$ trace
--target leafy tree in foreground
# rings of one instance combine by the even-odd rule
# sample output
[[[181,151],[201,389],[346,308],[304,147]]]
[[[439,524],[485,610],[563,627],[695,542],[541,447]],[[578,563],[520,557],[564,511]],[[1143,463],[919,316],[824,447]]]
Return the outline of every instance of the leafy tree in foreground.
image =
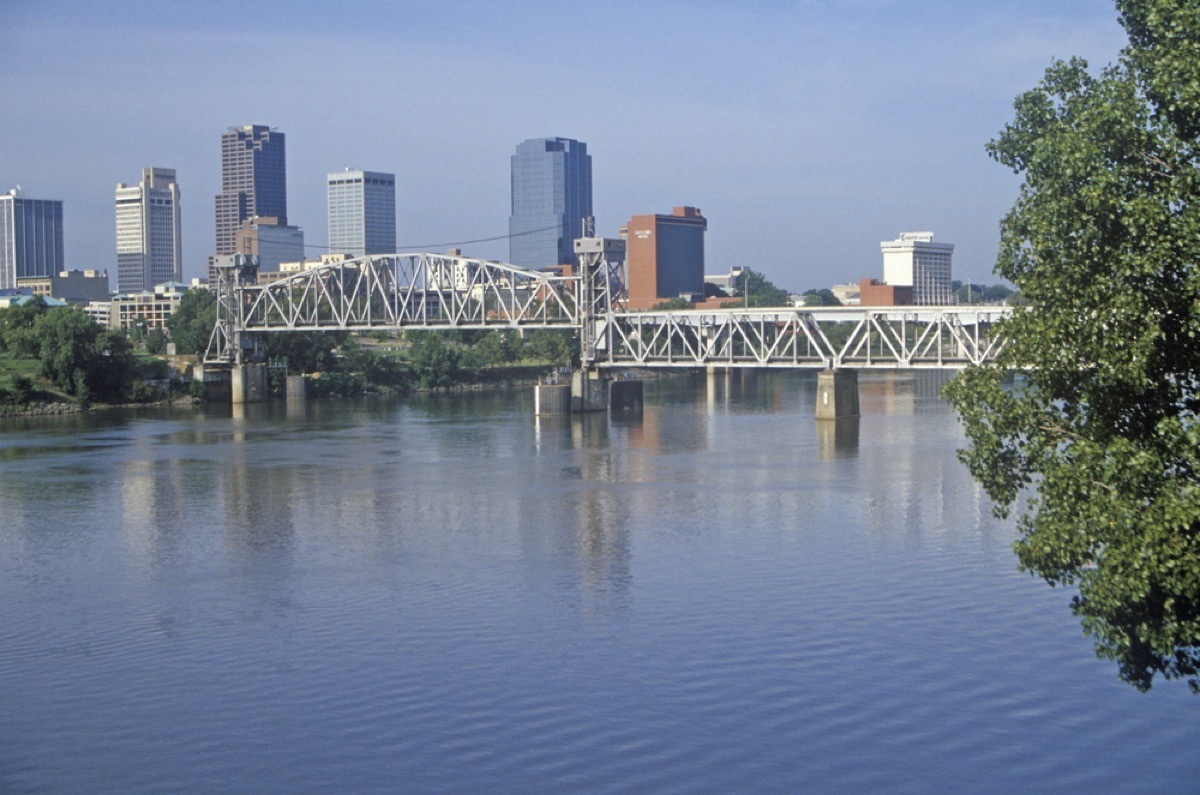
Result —
[[[1122,679],[1145,691],[1156,676],[1187,679],[1194,693],[1200,689],[1200,344],[1200,5],[1193,0],[1119,0],[1117,5],[1130,40],[1118,63],[1094,78],[1079,59],[1052,64],[1040,85],[1017,99],[1015,120],[988,146],[991,156],[1024,177],[1019,199],[1004,220],[997,272],[1021,291],[1031,310],[1017,313],[1003,328],[1011,344],[996,366],[966,370],[946,391],[964,422],[969,447],[959,454],[1004,514],[1027,492],[1016,550],[1021,567],[1054,583],[1076,583],[1080,589],[1072,605],[1101,657],[1117,661]]]

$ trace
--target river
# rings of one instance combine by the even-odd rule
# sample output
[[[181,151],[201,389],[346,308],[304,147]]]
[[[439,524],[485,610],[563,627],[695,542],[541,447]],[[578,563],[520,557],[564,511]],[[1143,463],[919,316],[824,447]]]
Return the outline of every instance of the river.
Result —
[[[1000,521],[953,453],[963,438],[934,373],[861,375],[862,419],[835,425],[814,420],[815,376],[802,372],[708,380],[701,376],[647,382],[644,412],[547,420],[533,418],[531,390],[178,410],[120,411],[3,421],[0,438],[0,792],[930,792],[1194,791],[1200,778],[1200,701],[1178,682],[1161,682],[1145,695],[1118,681],[1114,664],[1097,659],[1068,607],[1071,593],[1016,571],[1013,521]]]

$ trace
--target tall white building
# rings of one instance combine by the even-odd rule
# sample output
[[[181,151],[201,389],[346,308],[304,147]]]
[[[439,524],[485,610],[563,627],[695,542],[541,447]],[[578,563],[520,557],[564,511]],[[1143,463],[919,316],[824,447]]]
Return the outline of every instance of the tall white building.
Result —
[[[328,240],[329,252],[357,257],[374,254],[396,253],[395,176],[387,173],[348,169],[327,175],[328,217]]]
[[[933,232],[904,232],[897,240],[881,242],[884,282],[889,285],[912,287],[914,305],[945,305],[953,302],[953,292],[951,284],[953,244],[933,242]]]
[[[151,290],[157,284],[182,281],[180,194],[175,169],[157,168],[144,168],[140,184],[131,186],[120,183],[116,186],[115,197],[116,208],[117,292],[128,294]]]

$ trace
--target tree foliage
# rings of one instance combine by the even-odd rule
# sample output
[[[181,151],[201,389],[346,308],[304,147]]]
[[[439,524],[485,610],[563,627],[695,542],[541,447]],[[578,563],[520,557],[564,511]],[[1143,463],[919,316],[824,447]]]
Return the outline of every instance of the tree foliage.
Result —
[[[830,306],[842,306],[841,301],[833,294],[832,290],[826,288],[806,290],[803,294],[804,305],[809,307]]]
[[[202,355],[207,348],[216,320],[216,300],[206,288],[194,287],[185,292],[181,299],[179,307],[168,317],[166,322],[171,338],[176,343],[176,352],[181,355]]]
[[[104,330],[82,311],[74,306],[47,312],[39,317],[34,329],[40,343],[41,374],[63,390],[85,404],[92,401],[119,402],[125,398],[137,370],[131,344],[127,337],[119,331]]]
[[[746,267],[736,279],[738,293],[743,299],[743,305],[749,308],[764,308],[790,306],[790,301],[787,291],[777,287],[761,274]]]
[[[40,352],[40,344],[35,329],[36,321],[49,310],[44,300],[38,295],[31,300],[0,310],[0,352],[4,352],[14,358],[37,358]]]
[[[1193,0],[1119,0],[1117,5],[1131,41],[1118,62],[1094,77],[1080,59],[1054,63],[1038,86],[1016,100],[1016,117],[987,148],[992,157],[1024,178],[1019,198],[1004,220],[997,272],[1019,289],[1030,308],[1004,324],[1009,346],[996,366],[966,370],[946,391],[964,422],[969,445],[960,455],[1004,514],[1025,494],[1016,549],[1021,567],[1051,582],[1079,585],[1072,606],[1102,657],[1117,661],[1121,678],[1144,691],[1156,676],[1187,679],[1194,692],[1200,690],[1200,369],[1200,61],[1200,5]]]

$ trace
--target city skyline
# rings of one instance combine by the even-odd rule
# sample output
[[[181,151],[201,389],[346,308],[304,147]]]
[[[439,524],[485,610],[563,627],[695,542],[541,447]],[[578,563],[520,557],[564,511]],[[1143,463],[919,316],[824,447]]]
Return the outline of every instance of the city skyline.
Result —
[[[599,2],[566,14],[545,3],[367,4],[339,10],[313,3],[261,4],[200,3],[178,8],[135,2],[120,16],[81,2],[11,5],[0,11],[0,43],[10,55],[0,80],[12,118],[37,120],[0,129],[0,190],[22,185],[30,197],[63,200],[67,267],[116,270],[111,186],[148,163],[170,163],[192,197],[219,194],[220,164],[212,142],[228,126],[261,122],[288,132],[289,223],[310,231],[310,257],[324,252],[325,175],[349,163],[365,163],[397,175],[401,249],[459,244],[468,255],[504,260],[508,257],[509,159],[517,141],[558,135],[587,142],[593,162],[597,233],[611,237],[628,217],[682,204],[705,207],[709,270],[751,266],[788,289],[801,290],[879,273],[879,243],[906,229],[928,229],[955,246],[955,278],[990,280],[1000,220],[1016,196],[1018,178],[986,157],[984,146],[1012,117],[1012,100],[1035,84],[1054,57],[1086,56],[1095,71],[1116,58],[1125,37],[1108,0],[1064,0],[1047,9],[1031,0],[1007,0],[982,7],[948,2],[844,2],[798,1],[739,4]],[[201,198],[184,208],[184,277],[202,276],[212,248],[213,207]],[[242,59],[213,57],[231,47],[271,66],[279,79],[263,80]]]

